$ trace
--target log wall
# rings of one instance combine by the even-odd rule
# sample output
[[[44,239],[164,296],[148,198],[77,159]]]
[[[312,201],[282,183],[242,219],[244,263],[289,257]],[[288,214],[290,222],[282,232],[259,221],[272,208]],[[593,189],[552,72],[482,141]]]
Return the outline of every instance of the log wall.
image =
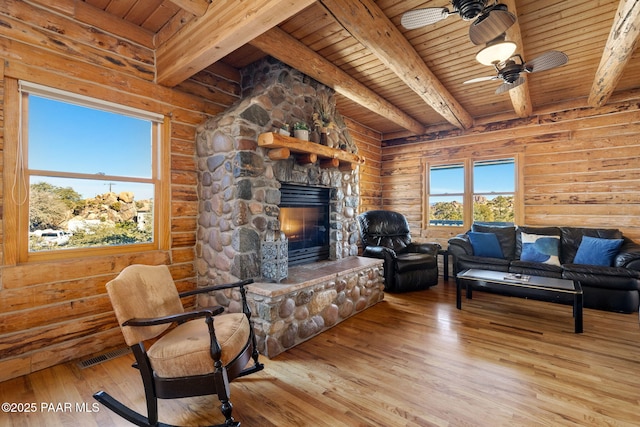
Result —
[[[380,177],[381,157],[381,134],[354,121],[348,119],[344,120],[348,127],[351,137],[358,148],[358,154],[365,157],[365,163],[359,166],[360,190],[360,194],[359,213],[371,210],[382,208],[381,175]]]
[[[198,205],[195,165],[195,130],[198,125],[239,98],[239,73],[226,69],[215,69],[200,73],[176,89],[170,89],[154,84],[155,68],[152,34],[141,32],[140,28],[117,22],[82,2],[68,2],[54,11],[19,1],[0,1],[0,56],[3,60],[0,69],[0,149],[16,139],[6,137],[5,116],[18,106],[7,104],[6,89],[15,87],[18,78],[170,116],[170,194],[170,245],[168,250],[16,265],[7,265],[4,217],[1,239],[3,260],[0,272],[0,381],[124,344],[104,288],[105,283],[131,263],[168,264],[180,290],[195,287],[194,252]],[[93,22],[101,22],[104,28],[89,27],[76,20],[74,4],[82,9],[82,14],[95,13]],[[6,207],[6,194],[2,194],[2,207]],[[12,179],[2,174],[3,181]]]
[[[168,250],[48,262],[8,265],[3,255],[0,269],[0,381],[108,349],[125,345],[103,286],[126,266],[134,263],[168,264],[180,291],[196,286],[194,265],[198,203],[195,160],[195,128],[237,101],[240,95],[240,76],[237,70],[217,63],[172,89],[155,84],[154,42],[152,34],[107,15],[83,2],[57,2],[51,6],[14,0],[0,1],[0,155],[4,154],[5,144],[16,140],[13,135],[6,138],[5,119],[7,111],[15,111],[18,105],[8,105],[5,87],[17,88],[17,80],[22,79],[166,115],[170,118],[170,245]],[[354,141],[373,160],[360,169],[368,207],[379,203],[380,134],[347,119]],[[1,216],[0,255],[6,254],[5,227],[9,226]],[[0,182],[0,216],[6,203]],[[75,16],[81,16],[83,22],[99,22],[100,28],[81,23]],[[1,180],[5,182],[13,178],[2,173]]]
[[[537,112],[530,118],[475,125],[471,130],[440,132],[407,139],[383,141],[382,156],[382,203],[385,209],[397,210],[406,214],[412,227],[412,234],[426,240],[437,241],[446,247],[448,238],[465,230],[460,228],[426,227],[425,175],[428,162],[446,162],[488,156],[495,158],[517,156],[521,173],[519,186],[521,193],[515,204],[520,211],[520,224],[533,226],[556,225],[619,228],[627,237],[640,242],[640,108],[640,92],[616,94],[605,107],[595,109],[577,105],[554,106]]]

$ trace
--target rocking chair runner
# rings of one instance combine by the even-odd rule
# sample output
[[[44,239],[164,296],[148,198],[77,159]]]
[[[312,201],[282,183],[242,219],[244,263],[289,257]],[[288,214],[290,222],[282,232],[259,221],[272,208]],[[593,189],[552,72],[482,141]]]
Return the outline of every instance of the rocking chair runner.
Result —
[[[250,319],[251,314],[247,304],[244,285],[254,282],[250,279],[232,284],[205,287],[179,294],[167,266],[132,265],[126,268],[113,280],[105,285],[126,342],[132,350],[136,359],[134,367],[138,368],[142,377],[147,403],[147,417],[130,409],[102,390],[93,395],[98,401],[122,417],[139,426],[168,426],[158,422],[158,411],[157,400],[216,394],[221,403],[221,411],[225,417],[224,427],[240,426],[232,416],[229,382],[237,378],[263,369],[263,365],[259,363],[254,334]],[[243,304],[243,313],[233,313],[223,314],[223,307],[217,306],[185,312],[179,298],[200,293],[239,287]],[[158,338],[147,350],[144,342]],[[172,323],[179,323],[176,327],[167,332]],[[252,357],[254,363],[247,367]]]

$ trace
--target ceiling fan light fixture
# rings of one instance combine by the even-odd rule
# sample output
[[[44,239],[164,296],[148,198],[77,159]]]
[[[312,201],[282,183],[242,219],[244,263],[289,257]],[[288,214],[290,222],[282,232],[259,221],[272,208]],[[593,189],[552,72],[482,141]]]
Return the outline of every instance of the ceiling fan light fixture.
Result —
[[[505,41],[503,37],[488,43],[476,56],[476,60],[481,64],[491,66],[498,63],[503,62],[510,58],[514,53],[517,47],[516,43],[511,41]]]
[[[461,17],[465,20],[472,20],[482,13],[486,5],[487,0],[452,0],[451,2],[454,7],[454,9],[458,11]]]

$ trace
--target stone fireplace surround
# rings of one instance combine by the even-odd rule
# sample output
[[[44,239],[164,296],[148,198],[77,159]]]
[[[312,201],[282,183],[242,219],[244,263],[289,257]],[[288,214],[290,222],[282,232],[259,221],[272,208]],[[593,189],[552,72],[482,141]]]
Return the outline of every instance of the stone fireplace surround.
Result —
[[[240,279],[255,278],[256,283],[249,286],[248,293],[260,352],[271,358],[383,299],[382,262],[357,258],[359,237],[356,220],[359,197],[359,179],[357,170],[342,170],[338,168],[321,168],[318,163],[299,165],[293,156],[283,160],[270,160],[265,149],[257,146],[258,135],[275,130],[281,124],[302,121],[312,125],[312,116],[318,106],[317,99],[322,97],[331,101],[334,112],[332,119],[336,126],[329,135],[333,143],[352,153],[357,150],[342,119],[336,111],[332,90],[271,57],[251,65],[242,71],[242,100],[223,113],[209,120],[198,128],[196,139],[198,174],[199,211],[196,252],[196,267],[199,286],[230,282]],[[330,188],[330,261],[289,268],[289,279],[280,284],[260,283],[260,243],[267,230],[279,230],[280,186],[282,182]],[[221,304],[231,311],[240,311],[239,294],[227,291],[198,300],[199,305]]]

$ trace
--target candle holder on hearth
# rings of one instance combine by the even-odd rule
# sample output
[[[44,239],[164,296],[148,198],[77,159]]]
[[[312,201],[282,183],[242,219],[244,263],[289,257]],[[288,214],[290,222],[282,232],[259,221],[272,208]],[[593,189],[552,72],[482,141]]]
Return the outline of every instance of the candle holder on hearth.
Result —
[[[279,282],[287,277],[288,271],[288,240],[282,231],[267,230],[261,244],[261,272],[263,280],[268,281]]]

